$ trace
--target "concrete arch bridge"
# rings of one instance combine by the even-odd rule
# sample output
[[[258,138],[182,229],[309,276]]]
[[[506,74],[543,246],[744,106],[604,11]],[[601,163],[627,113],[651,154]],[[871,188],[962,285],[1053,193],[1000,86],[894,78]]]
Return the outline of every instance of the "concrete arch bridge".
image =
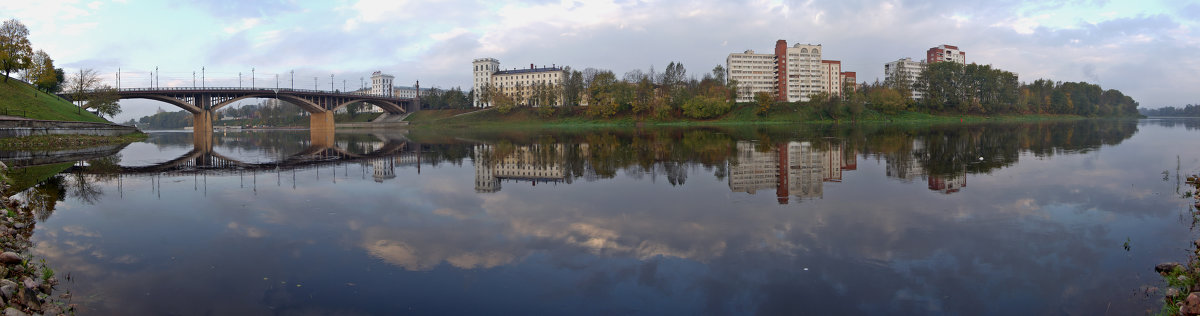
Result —
[[[212,132],[213,112],[223,107],[244,99],[257,98],[278,99],[298,106],[310,114],[310,129],[334,129],[333,114],[335,110],[357,102],[368,103],[379,107],[389,114],[411,113],[420,109],[420,97],[412,98],[403,98],[354,92],[346,92],[294,89],[285,89],[224,87],[188,88],[166,87],[168,88],[126,88],[117,90],[118,99],[146,99],[164,102],[180,108],[193,114],[193,125],[195,134],[207,134]],[[63,94],[63,98],[74,101],[76,97],[89,98],[99,91],[90,91],[82,94]]]

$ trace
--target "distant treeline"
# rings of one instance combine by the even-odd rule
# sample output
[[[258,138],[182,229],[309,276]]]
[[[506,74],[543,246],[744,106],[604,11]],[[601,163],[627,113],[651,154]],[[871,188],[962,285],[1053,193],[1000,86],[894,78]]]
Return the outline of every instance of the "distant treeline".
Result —
[[[1028,83],[1019,83],[1017,74],[986,65],[937,62],[928,65],[912,85],[913,89],[923,94],[921,101],[914,103],[916,110],[934,113],[1017,114],[1072,114],[1092,117],[1099,116],[1137,116],[1138,103],[1130,97],[1115,89],[1104,90],[1098,85],[1082,82],[1056,82],[1046,79],[1041,79]],[[891,87],[903,87],[901,83],[892,83]]]
[[[192,114],[186,111],[181,110],[176,112],[169,112],[161,111],[153,115],[141,117],[137,122],[137,126],[140,128],[149,129],[180,129],[188,126],[192,126]]]
[[[1155,109],[1140,109],[1140,111],[1143,115],[1150,116],[1186,117],[1200,117],[1200,105],[1189,104],[1181,108],[1177,108],[1173,106],[1169,106]]]

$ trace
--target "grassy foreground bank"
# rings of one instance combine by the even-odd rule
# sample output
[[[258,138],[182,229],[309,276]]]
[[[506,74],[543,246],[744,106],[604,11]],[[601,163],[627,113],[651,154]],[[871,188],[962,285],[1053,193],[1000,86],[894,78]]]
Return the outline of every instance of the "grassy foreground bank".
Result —
[[[146,139],[148,135],[139,132],[121,136],[70,135],[42,135],[19,137],[0,138],[0,150],[20,150],[27,151],[80,149],[99,146],[112,145],[141,141]]]
[[[658,119],[651,117],[625,114],[602,118],[588,116],[583,108],[560,109],[549,115],[534,108],[518,108],[506,113],[501,113],[493,109],[477,110],[422,110],[411,115],[405,119],[415,126],[441,127],[490,126],[534,127],[613,126],[686,126],[764,124],[786,124],[805,123],[828,124],[851,123],[930,123],[1065,120],[1086,118],[1077,115],[1030,114],[1026,115],[937,115],[906,111],[891,115],[869,110],[865,111],[856,117],[827,117],[814,108],[773,108],[764,115],[755,114],[755,107],[750,105],[739,105],[723,116],[708,120],[686,118]]]
[[[0,115],[15,116],[39,120],[72,121],[103,123],[110,123],[106,120],[87,111],[83,111],[71,103],[54,95],[43,92],[24,82],[11,78],[6,82],[0,78]]]

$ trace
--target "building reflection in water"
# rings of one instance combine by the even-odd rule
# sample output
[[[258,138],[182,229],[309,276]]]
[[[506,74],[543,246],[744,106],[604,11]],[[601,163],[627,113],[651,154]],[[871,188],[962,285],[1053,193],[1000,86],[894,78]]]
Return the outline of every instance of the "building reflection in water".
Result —
[[[852,151],[844,153],[842,141],[838,140],[823,140],[815,143],[808,141],[793,141],[781,144],[769,145],[746,141],[740,141],[736,143],[737,156],[735,161],[730,163],[728,182],[731,191],[755,194],[758,190],[774,188],[779,204],[788,204],[793,196],[803,200],[823,197],[823,182],[841,182],[843,171],[857,169],[857,154]]]
[[[475,180],[475,191],[481,193],[491,193],[500,191],[502,179],[517,182],[528,182],[532,185],[539,183],[570,183],[565,171],[564,146],[560,144],[503,145],[507,150],[500,150],[501,145],[478,145],[474,148]]]

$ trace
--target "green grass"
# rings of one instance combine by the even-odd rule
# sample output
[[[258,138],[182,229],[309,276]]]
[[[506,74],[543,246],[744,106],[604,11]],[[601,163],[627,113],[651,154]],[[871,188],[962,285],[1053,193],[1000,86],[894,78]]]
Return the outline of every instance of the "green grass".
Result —
[[[449,110],[423,110],[415,112],[404,119],[404,121],[416,122],[417,121],[430,121],[444,119],[456,115],[475,111],[475,109],[453,109]]]
[[[71,103],[54,95],[45,93],[23,82],[11,78],[4,82],[4,78],[0,78],[0,115],[17,116],[40,120],[75,121],[107,123],[110,122],[87,111],[81,111]]]
[[[145,140],[148,136],[143,133],[133,133],[121,136],[72,135],[42,135],[19,137],[0,138],[0,150],[32,151],[39,150],[59,150],[85,148],[100,146],[135,142]]]

